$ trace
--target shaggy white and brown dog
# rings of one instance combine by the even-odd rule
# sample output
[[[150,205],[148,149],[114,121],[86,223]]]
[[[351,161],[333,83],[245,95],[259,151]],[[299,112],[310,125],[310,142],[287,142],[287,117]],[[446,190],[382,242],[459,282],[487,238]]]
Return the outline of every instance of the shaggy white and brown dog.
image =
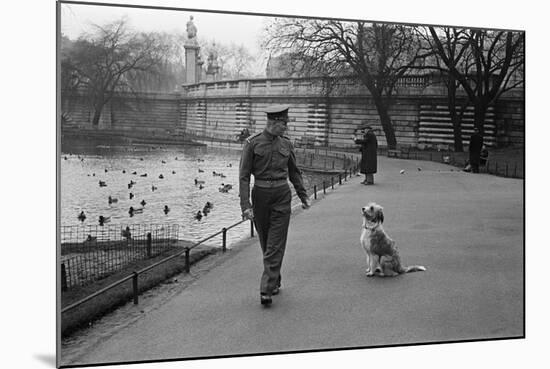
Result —
[[[375,203],[370,203],[362,208],[363,224],[360,240],[362,246],[366,254],[366,261],[367,265],[366,272],[366,276],[394,276],[404,273],[418,271],[424,271],[427,269],[422,266],[411,266],[403,267],[394,241],[387,235],[382,226],[384,219],[383,208],[379,205]]]

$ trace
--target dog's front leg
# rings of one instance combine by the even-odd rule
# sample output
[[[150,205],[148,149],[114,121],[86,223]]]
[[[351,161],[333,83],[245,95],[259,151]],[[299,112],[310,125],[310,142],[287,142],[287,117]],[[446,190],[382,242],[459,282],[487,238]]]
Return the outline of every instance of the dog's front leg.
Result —
[[[366,254],[366,268],[365,272],[368,276],[368,274],[370,271],[371,270],[370,265],[370,256],[368,252]]]
[[[375,275],[376,268],[379,262],[379,256],[375,254],[371,255],[370,254],[369,267],[369,271],[365,274],[370,277]]]

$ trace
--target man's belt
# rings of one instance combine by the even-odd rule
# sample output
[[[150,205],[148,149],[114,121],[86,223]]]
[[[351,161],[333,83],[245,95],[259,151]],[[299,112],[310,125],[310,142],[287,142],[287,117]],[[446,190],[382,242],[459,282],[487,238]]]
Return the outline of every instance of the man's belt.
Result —
[[[286,177],[281,179],[255,179],[254,184],[255,186],[263,188],[268,188],[277,187],[288,184]]]

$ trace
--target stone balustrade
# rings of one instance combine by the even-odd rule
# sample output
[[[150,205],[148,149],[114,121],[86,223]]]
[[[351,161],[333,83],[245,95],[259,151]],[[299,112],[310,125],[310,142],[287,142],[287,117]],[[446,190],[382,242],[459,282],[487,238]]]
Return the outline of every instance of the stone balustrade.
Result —
[[[267,106],[273,104],[289,104],[291,120],[287,134],[293,141],[304,140],[318,145],[349,146],[353,131],[364,123],[372,125],[378,138],[380,147],[387,145],[376,108],[369,92],[361,84],[349,82],[340,85],[327,94],[326,80],[319,78],[279,78],[274,79],[251,79],[205,82],[183,86],[183,92],[164,94],[118,94],[104,110],[98,129],[124,129],[149,133],[157,131],[202,134],[206,136],[235,137],[245,127],[252,133],[263,129],[266,119],[264,111]],[[445,86],[430,75],[404,76],[396,83],[393,101],[389,111],[393,123],[398,144],[409,146],[447,144],[452,142],[452,132],[448,115],[446,111],[447,93]],[[509,144],[524,145],[524,115],[523,90],[507,92],[492,108],[487,116],[488,141],[492,145]],[[73,94],[64,94],[62,111],[69,117],[68,124],[83,127],[91,124],[92,109],[86,101],[84,92]],[[471,128],[467,121],[465,134]]]

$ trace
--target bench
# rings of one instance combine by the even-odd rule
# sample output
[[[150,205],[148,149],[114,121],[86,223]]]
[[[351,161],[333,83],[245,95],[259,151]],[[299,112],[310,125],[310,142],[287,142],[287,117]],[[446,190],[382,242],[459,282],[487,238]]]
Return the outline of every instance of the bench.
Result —
[[[410,153],[410,146],[404,146],[400,148],[400,158],[404,158],[409,159]]]
[[[400,153],[400,150],[388,150],[387,153],[387,157],[393,157],[398,158]]]
[[[388,149],[387,152],[387,157],[404,158],[409,159],[410,153],[410,146],[403,146],[396,149]]]

